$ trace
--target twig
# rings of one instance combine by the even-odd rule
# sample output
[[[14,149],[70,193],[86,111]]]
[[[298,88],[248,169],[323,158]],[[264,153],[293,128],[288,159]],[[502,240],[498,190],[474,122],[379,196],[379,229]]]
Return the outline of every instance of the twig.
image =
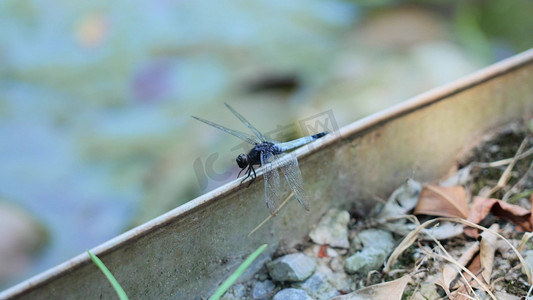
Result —
[[[430,226],[436,223],[443,221],[449,221],[462,224],[482,230],[490,232],[494,234],[504,241],[509,245],[511,249],[516,255],[522,264],[525,264],[525,260],[517,249],[513,245],[513,244],[506,239],[500,234],[488,228],[483,227],[470,221],[458,218],[453,218],[439,217],[434,219],[429,220],[422,224],[416,229],[404,237],[404,238],[401,242],[396,248],[389,256],[389,258],[385,264],[383,271],[388,272],[391,266],[396,260],[402,252],[403,253],[414,242],[422,230],[422,229]],[[526,274],[528,278],[528,283],[531,284],[533,283],[533,275],[531,270],[526,270]]]
[[[514,156],[511,162],[507,167],[498,181],[497,185],[492,188],[488,193],[487,197],[489,197],[494,193],[504,187],[509,179],[511,171],[513,168],[517,160],[517,158],[522,152],[527,143],[528,139],[526,136],[522,142],[519,147]]]
[[[427,254],[435,258],[439,258],[443,259],[452,264],[456,267],[460,268],[463,272],[467,273],[477,282],[480,287],[490,295],[492,299],[496,300],[497,299],[485,285],[469,270],[465,267],[463,266],[450,256],[444,248],[438,241],[439,240],[434,240],[437,241],[437,245],[439,249],[444,251],[445,255],[434,253],[430,253],[428,252]],[[467,282],[465,277],[464,276],[461,272],[458,272],[463,279],[463,281]],[[426,249],[422,249],[423,251],[427,251]],[[474,295],[476,295],[475,292]]]
[[[492,282],[490,286],[490,289],[493,290],[495,289],[496,282],[497,283],[501,281],[506,280],[505,276],[502,277],[497,278],[493,280],[492,281]],[[510,270],[509,273],[511,272]]]
[[[373,271],[368,272],[366,282],[366,286],[370,286],[371,282],[372,275],[375,274],[379,274],[379,272],[375,270],[371,270]]]
[[[516,157],[516,160],[520,160],[525,158],[532,154],[533,154],[533,147],[532,147],[518,156],[497,161],[485,163],[483,162],[476,162],[472,163],[472,167],[473,166],[481,168],[487,168],[498,167],[507,165],[513,161]]]
[[[533,162],[532,162],[524,174],[518,182],[506,192],[502,198],[502,201],[507,202],[508,199],[511,195],[514,190],[517,189],[524,184],[524,183],[528,177],[529,174],[528,174],[533,167]]]
[[[248,237],[249,237],[260,228],[267,222],[275,215],[279,212],[284,205],[288,202],[288,200],[294,196],[294,192],[290,192],[292,193],[283,201],[279,207],[263,221],[250,232],[247,236]]]

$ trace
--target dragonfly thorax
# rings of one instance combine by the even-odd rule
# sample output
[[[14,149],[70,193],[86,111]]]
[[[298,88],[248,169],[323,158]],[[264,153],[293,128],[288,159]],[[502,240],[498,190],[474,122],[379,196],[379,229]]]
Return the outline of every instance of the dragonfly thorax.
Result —
[[[247,155],[243,153],[238,156],[236,160],[237,163],[240,169],[245,168],[252,165],[261,165],[261,153],[265,153],[280,154],[282,151],[274,144],[270,142],[264,142],[260,144],[256,144]]]

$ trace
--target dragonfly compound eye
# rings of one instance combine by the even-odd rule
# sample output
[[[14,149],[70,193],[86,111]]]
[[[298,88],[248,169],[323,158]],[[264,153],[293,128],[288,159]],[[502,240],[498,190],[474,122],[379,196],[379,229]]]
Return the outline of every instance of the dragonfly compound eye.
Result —
[[[247,167],[248,165],[248,159],[247,155],[243,153],[244,154],[240,154],[237,158],[236,161],[240,169]]]

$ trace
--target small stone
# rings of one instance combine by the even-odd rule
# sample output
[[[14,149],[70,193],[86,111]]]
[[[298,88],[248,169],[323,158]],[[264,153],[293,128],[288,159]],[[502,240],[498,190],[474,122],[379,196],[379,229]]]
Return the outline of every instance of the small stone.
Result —
[[[385,230],[377,229],[369,229],[360,232],[354,239],[354,247],[357,249],[369,248],[373,248],[384,249],[387,253],[392,249],[394,245],[394,241],[393,237],[391,233]]]
[[[352,289],[353,281],[351,277],[352,276],[350,276],[344,272],[333,272],[328,278],[328,282],[334,287],[337,292],[350,290]]]
[[[236,284],[230,287],[226,292],[221,299],[224,300],[235,300],[248,298],[248,290],[247,285],[240,283],[241,284]]]
[[[437,287],[434,283],[424,282],[420,284],[420,287],[413,296],[411,300],[420,300],[433,299],[437,299],[441,298],[437,291]]]
[[[329,262],[329,266],[333,272],[342,272],[343,270],[343,264],[340,259],[334,258]]]
[[[386,253],[378,249],[372,248],[368,248],[356,253],[346,259],[345,264],[345,271],[350,274],[356,273],[365,274],[373,270],[379,269],[382,265],[386,258]]]
[[[513,295],[503,292],[495,291],[494,294],[495,298],[501,300],[520,300],[521,298],[517,296]]]
[[[292,288],[288,288],[280,291],[271,299],[274,300],[311,300],[314,299],[310,297],[304,290]]]
[[[475,290],[475,292],[477,296],[476,298],[481,299],[489,299],[488,295],[485,291],[481,290]]]
[[[268,299],[270,295],[270,294],[275,288],[275,284],[270,280],[267,280],[263,281],[259,281],[254,284],[253,291],[252,293],[253,299],[261,300],[262,299]]]
[[[316,268],[316,263],[314,259],[301,253],[294,253],[279,258],[267,264],[267,268],[272,279],[276,281],[280,281],[283,282],[287,281],[292,282],[297,282],[302,281],[306,279],[312,275]]]
[[[328,282],[328,277],[332,274],[331,270],[318,271],[325,268],[319,268],[314,274],[303,282],[294,284],[293,287],[299,288],[305,291],[314,298],[319,299],[328,299],[338,295],[338,291]]]
[[[44,227],[27,212],[15,205],[6,203],[0,197],[0,285],[17,280],[23,274],[28,271],[34,258],[48,241],[48,233]]]
[[[381,267],[392,250],[394,245],[394,240],[391,233],[387,231],[378,229],[371,229],[360,232],[358,236],[354,240],[355,248],[362,248],[362,250],[347,258],[345,262],[345,271],[348,273],[360,273],[365,274],[370,271],[378,269]]]
[[[257,272],[254,276],[254,278],[258,281],[264,281],[268,279],[269,278],[268,271],[265,266],[262,269]]]
[[[334,209],[330,209],[322,218],[319,222],[316,228],[315,228],[310,232],[309,236],[313,242],[320,245],[327,244],[333,247],[344,248],[349,248],[348,233],[348,228],[347,226],[350,219],[350,214],[346,211]]]

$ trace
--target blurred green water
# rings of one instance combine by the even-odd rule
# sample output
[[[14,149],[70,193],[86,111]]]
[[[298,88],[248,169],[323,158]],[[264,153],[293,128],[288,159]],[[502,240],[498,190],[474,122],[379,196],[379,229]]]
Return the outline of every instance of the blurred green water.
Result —
[[[128,1],[78,3],[26,1],[0,2],[0,185],[0,198],[19,204],[42,222],[50,233],[50,243],[24,277],[43,270],[95,246],[137,224],[189,200],[200,192],[191,163],[198,155],[198,148],[206,142],[190,132],[190,113],[199,114],[208,107],[241,89],[240,82],[255,74],[298,69],[306,74],[326,64],[328,54],[334,54],[338,34],[350,24],[355,10],[352,6],[338,1],[313,2],[299,1],[264,1],[186,2],[146,1],[133,4]],[[141,201],[147,201],[148,213],[140,212]],[[4,284],[12,284],[11,280],[0,280]]]

